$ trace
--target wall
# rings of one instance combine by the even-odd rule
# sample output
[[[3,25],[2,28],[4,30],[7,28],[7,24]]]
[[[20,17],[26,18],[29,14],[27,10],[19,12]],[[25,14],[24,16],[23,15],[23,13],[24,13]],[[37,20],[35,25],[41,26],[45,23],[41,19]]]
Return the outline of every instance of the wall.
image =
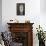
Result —
[[[0,31],[3,31],[1,30],[2,28],[2,0],[0,0]]]
[[[34,23],[33,28],[33,44],[34,46],[38,46],[38,40],[36,36],[36,26],[37,28],[40,23],[44,30],[46,29],[45,26],[46,28],[46,21],[45,23],[46,18],[46,14],[45,16],[41,11],[43,11],[41,9],[42,7],[41,5],[40,7],[40,2],[41,4],[42,5],[42,1],[41,3],[40,0],[20,0],[22,1],[18,0],[2,0],[2,23],[3,29],[1,30],[6,31],[8,30],[8,27],[7,22],[12,19],[16,19],[20,21],[18,22],[25,22],[25,20],[30,20],[31,23]],[[16,3],[25,3],[25,16],[17,16],[16,13]]]
[[[30,21],[35,23],[36,22],[40,23],[39,22],[39,18],[40,10],[40,0],[39,1],[37,0],[33,1],[35,0],[23,0],[25,1],[21,0],[22,1],[14,0],[3,0],[2,3],[2,18],[3,26],[5,26],[8,20],[9,21],[11,19],[15,19],[19,20],[19,22],[24,22],[24,21],[29,19]],[[16,13],[16,3],[20,3],[19,2],[23,3],[24,1],[25,5],[25,16],[17,16]],[[27,3],[28,1],[28,5]],[[35,17],[35,21],[34,19]],[[31,17],[30,18],[30,16],[31,16]],[[18,18],[19,18],[20,19],[18,19]],[[23,19],[22,20],[22,18],[23,18]],[[37,22],[37,20],[38,20],[38,21]],[[6,28],[5,27],[5,29],[6,29]]]

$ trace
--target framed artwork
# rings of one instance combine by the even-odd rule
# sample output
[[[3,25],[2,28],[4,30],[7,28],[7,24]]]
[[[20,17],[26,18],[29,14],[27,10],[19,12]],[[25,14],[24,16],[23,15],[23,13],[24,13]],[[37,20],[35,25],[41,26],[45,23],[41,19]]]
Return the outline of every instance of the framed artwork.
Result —
[[[25,15],[25,3],[17,3],[17,10],[16,8],[17,12],[17,15]]]

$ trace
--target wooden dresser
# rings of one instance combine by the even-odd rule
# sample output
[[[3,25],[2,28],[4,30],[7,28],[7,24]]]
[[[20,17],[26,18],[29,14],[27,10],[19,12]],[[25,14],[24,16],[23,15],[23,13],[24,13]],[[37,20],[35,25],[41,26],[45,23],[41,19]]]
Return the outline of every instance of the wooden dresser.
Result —
[[[13,41],[20,43],[24,43],[23,44],[22,46],[33,46],[33,30],[31,29],[33,29],[32,25],[34,24],[32,23],[6,23],[10,26],[8,27],[9,29],[10,32],[11,30],[12,36]]]

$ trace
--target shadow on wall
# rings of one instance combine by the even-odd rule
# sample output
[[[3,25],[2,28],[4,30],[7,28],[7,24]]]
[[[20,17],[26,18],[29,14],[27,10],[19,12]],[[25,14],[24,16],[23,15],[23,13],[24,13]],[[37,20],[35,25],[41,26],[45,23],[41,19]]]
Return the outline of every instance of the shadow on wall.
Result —
[[[2,28],[1,30],[2,26],[2,0],[0,0],[0,31],[2,31]]]
[[[46,15],[46,0],[40,0],[40,11],[41,13],[45,13]]]
[[[0,14],[0,33],[2,30],[2,16]]]

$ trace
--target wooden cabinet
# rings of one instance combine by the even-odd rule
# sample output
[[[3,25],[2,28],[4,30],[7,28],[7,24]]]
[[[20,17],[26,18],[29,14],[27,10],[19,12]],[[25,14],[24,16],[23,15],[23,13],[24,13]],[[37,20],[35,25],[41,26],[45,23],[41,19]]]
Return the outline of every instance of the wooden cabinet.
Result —
[[[34,24],[32,23],[6,23],[9,25],[8,29],[9,27],[9,31],[11,31],[13,39],[13,41],[20,43],[24,43],[23,44],[22,46],[33,46],[33,30],[31,29],[33,29],[32,25]]]

